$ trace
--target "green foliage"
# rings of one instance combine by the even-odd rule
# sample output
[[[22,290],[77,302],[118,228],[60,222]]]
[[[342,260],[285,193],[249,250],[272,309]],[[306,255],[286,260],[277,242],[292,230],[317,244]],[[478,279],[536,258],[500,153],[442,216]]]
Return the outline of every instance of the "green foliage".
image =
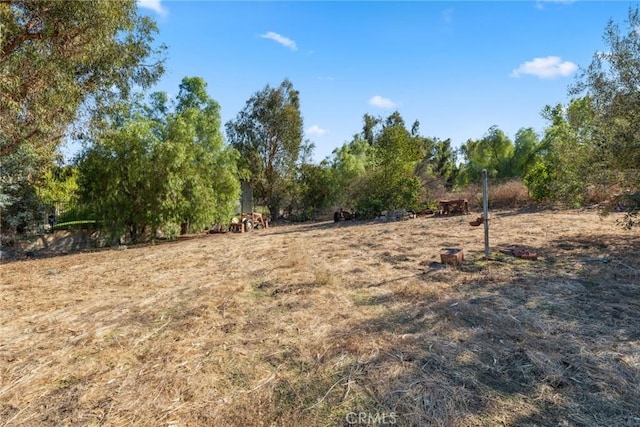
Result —
[[[538,136],[533,128],[521,128],[516,134],[514,144],[514,151],[511,159],[510,160],[510,172],[515,177],[522,177],[526,176],[528,172],[537,162],[540,156],[540,153],[543,148]]]
[[[566,110],[561,104],[554,107],[547,106],[543,112],[543,116],[552,123],[546,130],[533,166],[526,173],[524,180],[532,198],[537,201],[561,202],[576,206],[583,203],[590,176],[595,176],[598,165],[593,160],[588,139],[591,123],[588,119],[589,99],[573,100],[571,104]]]
[[[467,185],[480,179],[482,175],[482,170],[486,168],[489,178],[504,178],[514,176],[511,166],[511,160],[514,154],[515,149],[511,140],[497,126],[493,126],[488,131],[486,135],[480,140],[469,140],[464,144],[460,148],[464,161],[458,179],[458,183],[463,186]]]
[[[297,201],[299,214],[301,220],[310,220],[315,218],[317,212],[330,207],[336,199],[334,182],[330,167],[325,161],[319,165],[309,164],[303,164],[299,169],[299,174],[296,180]]]
[[[36,190],[39,199],[43,204],[52,206],[58,203],[68,204],[73,202],[77,199],[78,185],[77,181],[78,177],[78,169],[74,166],[61,166],[54,164],[46,170]]]
[[[170,113],[164,102],[157,101],[167,98],[161,95],[153,95],[151,105],[125,104],[116,114],[103,117],[103,129],[94,136],[94,143],[83,154],[79,162],[81,195],[83,201],[92,207],[99,221],[116,235],[126,231],[133,240],[139,240],[150,228],[153,238],[157,229],[169,224],[184,224],[186,228],[199,230],[215,222],[225,222],[231,214],[239,195],[240,188],[236,166],[237,152],[224,144],[220,130],[219,105],[206,94],[206,84],[202,78],[185,78],[182,82],[174,111]]]
[[[356,193],[354,187],[359,179],[364,176],[371,163],[372,159],[373,148],[368,141],[359,135],[355,135],[351,142],[343,144],[341,147],[334,150],[331,162],[331,172],[333,180],[335,199],[335,204],[343,206],[353,206],[355,202],[354,197]]]
[[[254,94],[246,103],[235,119],[226,123],[227,135],[232,146],[240,152],[240,167],[245,173],[248,183],[254,190],[254,196],[266,204],[274,218],[279,215],[280,208],[292,195],[295,190],[293,185],[296,174],[296,164],[300,158],[303,139],[303,121],[300,111],[299,92],[295,90],[290,80],[285,80],[275,89],[268,85],[262,90]]]
[[[640,121],[636,118],[640,117],[640,76],[637,72],[640,68],[640,10],[637,6],[629,9],[626,27],[621,29],[617,23],[610,21],[606,27],[603,37],[606,47],[595,53],[590,64],[586,69],[582,69],[575,82],[570,88],[570,95],[587,95],[593,108],[586,119],[593,122],[593,133],[591,137],[591,147],[597,160],[605,162],[608,169],[619,170],[640,170]]]
[[[163,199],[162,166],[154,161],[156,156],[156,148],[161,142],[150,132],[155,123],[141,117],[134,116],[122,126],[104,133],[82,156],[79,163],[80,175],[81,200],[92,208],[100,222],[112,232],[115,237],[127,231],[134,242],[139,239],[148,225],[159,227],[161,220],[157,214],[162,211]]]
[[[81,1],[14,0],[0,3],[0,156],[4,157],[22,145],[37,147],[49,147],[51,152],[59,144],[69,124],[75,120],[82,105],[90,109],[101,109],[108,105],[114,96],[128,97],[131,86],[147,87],[156,81],[163,70],[161,62],[146,65],[144,60],[159,53],[152,48],[153,36],[158,30],[150,18],[138,15],[137,2],[133,0],[113,1],[109,0]]]
[[[2,157],[0,164],[0,224],[3,231],[21,232],[41,214],[39,200],[35,188],[38,179],[49,164],[50,156],[45,155],[29,146],[19,146],[10,153]]]
[[[452,148],[450,138],[442,141],[436,139],[433,146],[432,167],[433,174],[437,177],[442,178],[445,182],[448,189],[451,189],[459,171],[456,163],[457,159],[456,151]]]
[[[356,191],[353,197],[356,205],[356,210],[365,217],[371,217],[379,214],[384,210],[391,210],[400,208],[409,209],[415,209],[421,203],[424,192],[422,184],[415,174],[416,169],[420,161],[425,156],[423,140],[416,136],[412,136],[405,126],[404,120],[398,112],[395,112],[385,120],[381,130],[375,134],[367,170],[353,187]]]

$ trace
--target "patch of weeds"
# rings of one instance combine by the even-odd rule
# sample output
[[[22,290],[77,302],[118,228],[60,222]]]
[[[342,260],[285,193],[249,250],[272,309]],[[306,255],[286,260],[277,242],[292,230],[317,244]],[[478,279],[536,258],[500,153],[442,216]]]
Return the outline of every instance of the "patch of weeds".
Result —
[[[376,297],[367,293],[368,294],[360,293],[356,293],[352,294],[351,298],[354,304],[358,306],[366,306],[375,305],[377,301]]]
[[[549,313],[550,314],[555,314],[559,312],[559,307],[553,303],[545,302],[538,306],[538,309],[542,310]]]
[[[327,270],[321,270],[314,273],[314,282],[315,286],[330,286],[335,284],[338,280],[336,276],[331,272]]]
[[[258,282],[255,282],[250,285],[251,291],[251,295],[255,298],[262,298],[267,296],[271,296],[273,294],[273,290],[276,286],[274,284],[268,281],[262,281]]]
[[[78,384],[80,380],[74,376],[65,376],[59,380],[56,386],[57,389],[66,389]]]

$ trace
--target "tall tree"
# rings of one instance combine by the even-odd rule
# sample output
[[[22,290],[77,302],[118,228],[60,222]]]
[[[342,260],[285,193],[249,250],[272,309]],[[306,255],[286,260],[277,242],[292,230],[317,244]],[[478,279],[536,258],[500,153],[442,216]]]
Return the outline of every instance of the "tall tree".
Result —
[[[237,151],[225,144],[221,131],[220,105],[208,95],[206,82],[200,76],[182,79],[174,113],[168,115],[167,136],[162,152],[165,160],[174,163],[170,169],[171,180],[179,180],[181,184],[180,190],[172,195],[172,217],[180,220],[185,227],[192,226],[197,229],[210,225],[212,221],[222,223],[226,222],[239,197],[239,185],[237,169]],[[184,158],[179,162],[171,160],[175,153],[184,150]]]
[[[60,142],[69,124],[76,119],[80,105],[98,109],[108,104],[114,95],[128,96],[132,85],[147,87],[156,81],[163,70],[162,63],[152,45],[154,35],[157,31],[155,23],[148,17],[139,16],[136,0],[95,0],[90,2],[66,0],[0,0],[0,157],[6,156],[22,145],[28,144],[36,148],[46,146],[55,148]],[[150,57],[156,62],[150,65],[144,63]]]
[[[640,96],[640,31],[640,11],[638,7],[629,9],[625,29],[611,19],[606,27],[603,38],[607,48],[595,53],[590,64],[578,74],[575,83],[568,89],[571,95],[587,95],[591,98],[594,111],[593,119],[595,124],[591,147],[596,159],[606,161],[609,167],[618,171],[640,169]]]
[[[281,208],[291,193],[296,174],[296,164],[301,153],[303,138],[303,119],[301,114],[299,93],[287,78],[278,87],[273,88],[268,85],[262,90],[254,94],[246,103],[235,119],[226,123],[226,131],[230,142],[240,153],[240,167],[247,172],[247,181],[254,189],[254,196],[263,200],[274,218],[278,216]]]
[[[481,140],[469,140],[461,146],[461,150],[464,160],[458,179],[460,184],[465,185],[470,183],[479,179],[483,169],[487,170],[489,176],[493,178],[501,178],[513,176],[510,166],[514,150],[514,146],[512,142],[504,132],[496,126],[492,126]]]
[[[590,175],[595,174],[595,170],[590,161],[590,144],[584,140],[584,136],[589,133],[590,122],[576,119],[586,115],[590,104],[587,100],[573,100],[568,108],[560,104],[553,106],[546,106],[541,115],[550,122],[546,130],[533,161],[524,176],[524,181],[532,198],[541,201],[559,201],[575,205],[581,204],[584,199],[586,190]]]
[[[340,205],[347,207],[353,207],[355,198],[354,189],[358,180],[365,175],[365,172],[371,167],[373,149],[368,140],[364,139],[360,134],[356,134],[350,142],[342,145],[342,146],[333,150],[331,161],[331,172],[335,189],[335,201]]]
[[[115,233],[128,232],[132,240],[140,239],[146,230],[151,229],[153,238],[156,229],[162,226],[184,225],[183,230],[200,229],[214,222],[225,222],[231,214],[239,197],[239,187],[236,151],[224,144],[220,128],[219,105],[207,95],[205,81],[200,78],[186,78],[182,81],[174,110],[170,111],[164,102],[166,95],[152,95],[151,105],[125,105],[117,115],[110,114],[103,118],[104,125],[94,137],[93,145],[83,153],[79,163],[81,193],[83,200],[91,205],[101,221]]]
[[[433,167],[432,169],[435,176],[441,178],[444,182],[447,190],[451,190],[455,182],[458,172],[457,159],[457,155],[451,144],[451,140],[448,138],[444,140],[436,139],[434,142],[432,160]]]
[[[542,145],[537,134],[533,128],[521,128],[516,134],[514,142],[514,148],[510,168],[512,175],[519,177],[524,177],[536,161],[542,148]]]
[[[420,160],[425,156],[424,149],[421,139],[412,136],[406,128],[404,120],[398,112],[394,112],[385,120],[381,131],[374,136],[374,142],[370,166],[356,188],[356,209],[365,216],[373,216],[384,210],[391,210],[400,208],[411,209],[417,208],[424,193],[424,189],[415,172]]]
[[[372,145],[374,144],[376,132],[376,127],[381,123],[382,119],[379,117],[375,117],[367,113],[363,117],[363,124],[362,137]]]

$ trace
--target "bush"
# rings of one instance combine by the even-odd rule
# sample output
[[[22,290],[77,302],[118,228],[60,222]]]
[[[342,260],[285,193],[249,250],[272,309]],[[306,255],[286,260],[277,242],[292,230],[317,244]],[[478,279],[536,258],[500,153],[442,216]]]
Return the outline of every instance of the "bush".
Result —
[[[489,206],[493,208],[517,208],[529,205],[531,201],[528,194],[528,191],[522,181],[518,180],[512,180],[502,184],[494,185],[489,187]]]

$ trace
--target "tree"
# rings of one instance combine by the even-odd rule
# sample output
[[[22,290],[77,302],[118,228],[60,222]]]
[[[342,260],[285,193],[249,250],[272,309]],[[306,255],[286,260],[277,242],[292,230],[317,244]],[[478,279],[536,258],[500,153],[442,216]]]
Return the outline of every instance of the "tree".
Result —
[[[481,140],[469,140],[461,146],[460,150],[465,161],[462,166],[458,178],[459,185],[466,185],[472,182],[479,180],[482,174],[482,170],[486,169],[490,178],[507,178],[517,176],[517,171],[513,170],[512,159],[514,155],[515,148],[513,143],[507,135],[500,129],[496,126],[492,126]]]
[[[308,220],[315,219],[317,212],[323,209],[329,208],[336,198],[333,176],[328,162],[324,161],[318,165],[307,163],[302,164],[299,169],[299,173],[296,182],[297,198],[299,220]]]
[[[448,137],[446,140],[440,140],[436,139],[433,148],[433,155],[432,159],[433,167],[433,171],[436,177],[441,177],[446,184],[447,189],[451,189],[453,186],[458,173],[457,158],[456,151],[452,148],[451,141]]]
[[[369,141],[363,138],[360,134],[355,134],[351,142],[343,144],[341,147],[334,149],[330,163],[332,178],[335,189],[335,202],[339,205],[352,208],[355,202],[355,195],[354,188],[356,188],[358,180],[364,176],[371,164],[373,149]]]
[[[295,90],[291,82],[286,79],[275,89],[268,85],[262,90],[254,94],[246,103],[235,119],[226,123],[227,135],[232,146],[240,152],[240,168],[247,172],[246,178],[249,185],[253,187],[255,196],[263,200],[274,218],[280,214],[280,208],[291,194],[296,174],[296,164],[301,153],[303,138],[303,120],[300,110],[299,92]]]
[[[374,136],[374,141],[370,167],[356,187],[356,209],[365,216],[374,216],[384,210],[390,210],[402,208],[409,209],[417,209],[424,193],[424,189],[415,172],[419,162],[425,155],[420,138],[412,137],[406,126],[399,112],[394,112],[385,120],[381,131]]]
[[[373,145],[375,140],[375,130],[377,126],[381,123],[382,119],[378,117],[375,117],[367,113],[363,117],[363,124],[362,137],[371,145]]]
[[[560,201],[579,206],[585,198],[585,193],[591,176],[596,174],[597,165],[591,163],[590,143],[585,139],[590,133],[591,122],[587,119],[589,115],[590,103],[588,98],[572,101],[568,108],[560,104],[553,107],[547,105],[541,115],[550,122],[540,143],[533,160],[524,177],[524,182],[527,187],[532,198],[539,201]]]
[[[594,129],[591,148],[597,159],[605,161],[609,168],[619,171],[640,169],[640,121],[636,118],[640,116],[640,49],[640,11],[637,7],[629,9],[626,28],[622,30],[618,24],[610,20],[605,29],[603,38],[607,48],[595,53],[589,66],[578,74],[575,83],[569,87],[569,93],[574,96],[586,94],[592,101]]]
[[[161,142],[150,129],[156,124],[134,112],[123,125],[104,132],[80,158],[78,166],[80,171],[79,183],[81,200],[90,207],[103,227],[109,230],[114,238],[126,232],[132,241],[140,241],[149,227],[154,232],[163,223],[164,197],[166,181],[163,177],[165,166],[156,161],[158,148]]]
[[[81,195],[84,201],[92,206],[101,221],[117,236],[126,231],[132,240],[140,240],[150,228],[152,238],[159,227],[183,225],[183,230],[204,228],[214,222],[227,222],[239,197],[239,187],[236,151],[224,144],[220,128],[219,105],[207,95],[205,81],[200,78],[184,78],[181,84],[174,110],[170,111],[165,102],[166,95],[152,95],[150,106],[137,103],[123,105],[117,114],[110,113],[102,119],[103,125],[93,137],[93,144],[83,154],[79,162]]]
[[[640,35],[640,9],[636,8],[629,8],[626,28],[622,28],[611,19],[606,26],[603,38],[607,47],[603,50],[595,53],[589,66],[578,74],[575,82],[569,89],[570,95],[584,95],[591,99],[592,109],[590,118],[592,122],[590,138],[590,164],[596,166],[599,172],[595,176],[602,181],[608,181],[607,186],[625,189],[629,195],[624,197],[623,203],[628,206],[625,227],[630,228],[637,225],[640,214],[640,124],[638,118],[640,114]]]
[[[535,164],[542,148],[539,138],[533,128],[521,128],[516,134],[514,144],[514,150],[512,158],[510,162],[510,169],[513,176],[522,177],[526,176],[531,167]]]
[[[83,105],[88,108],[99,109],[109,105],[115,95],[128,97],[132,85],[147,87],[156,81],[163,69],[161,60],[147,66],[143,61],[150,57],[156,58],[159,51],[152,48],[153,35],[158,31],[151,18],[138,16],[136,0],[55,1],[37,0],[0,0],[0,158],[7,156],[23,145],[29,145],[36,149],[49,146],[51,152],[61,141],[69,124],[77,118],[79,108]]]
[[[77,183],[78,173],[77,167],[68,165],[59,165],[54,163],[45,172],[39,184],[36,188],[36,192],[41,203],[52,206],[58,203],[65,204],[73,203],[77,199],[78,185]]]
[[[238,152],[224,143],[221,131],[220,105],[207,94],[207,84],[201,77],[183,78],[181,85],[174,114],[168,115],[167,139],[162,148],[162,160],[171,166],[169,170],[171,181],[178,180],[181,184],[181,191],[172,193],[172,208],[170,218],[181,219],[181,223],[199,230],[213,222],[226,223],[239,198],[240,187],[237,168]],[[174,153],[184,151],[184,157],[181,161]]]
[[[51,162],[51,156],[43,154],[32,147],[25,145],[17,148],[10,153],[2,157],[0,164],[0,227],[3,232],[18,233],[23,231],[41,215],[39,199],[36,190],[36,184]]]

